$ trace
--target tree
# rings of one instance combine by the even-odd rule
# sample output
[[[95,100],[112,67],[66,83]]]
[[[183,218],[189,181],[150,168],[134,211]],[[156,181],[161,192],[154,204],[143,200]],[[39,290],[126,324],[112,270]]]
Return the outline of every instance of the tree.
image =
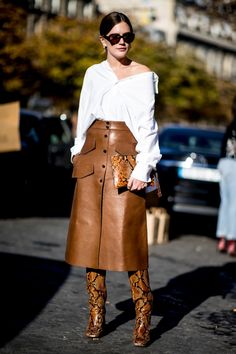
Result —
[[[1,102],[13,100],[18,96],[18,90],[21,90],[22,86],[22,82],[25,70],[29,68],[29,63],[26,58],[16,58],[15,48],[24,41],[26,34],[26,14],[24,10],[18,7],[15,7],[6,1],[0,0],[0,25],[1,29],[0,34],[0,97]]]
[[[52,99],[54,106],[58,111],[69,110],[73,107],[77,108],[84,74],[87,67],[105,58],[103,50],[98,40],[98,21],[78,21],[62,17],[50,21],[43,33],[26,38],[20,22],[22,13],[15,13],[14,21],[5,21],[10,27],[11,39],[0,35],[0,44],[2,48],[0,59],[0,69],[2,73],[1,100],[12,100],[13,97],[21,100],[22,104],[26,105],[28,100],[33,94],[38,93],[43,97],[48,97]],[[144,35],[140,34],[132,45],[135,50],[130,52],[130,57],[145,64],[158,74],[160,79],[160,91],[157,101],[157,112],[159,121],[176,121],[185,120],[193,122],[204,121],[212,123],[223,122],[230,117],[231,98],[235,89],[234,85],[225,83],[208,74],[205,70],[202,63],[190,55],[178,55],[176,51],[161,44],[150,42],[149,38]],[[17,24],[17,32],[11,29]]]
[[[214,77],[206,72],[203,64],[193,56],[186,53],[177,55],[175,50],[160,44],[152,43],[148,43],[146,38],[140,38],[136,43],[135,48],[136,58],[147,65],[159,75],[160,85],[160,90],[157,101],[157,112],[159,112],[159,120],[165,120],[175,121],[186,120],[192,122],[196,122],[205,121],[209,123],[219,123],[229,118],[229,111],[225,111],[225,106],[221,100],[223,82]],[[228,83],[228,91],[229,95],[225,102],[230,107],[230,102],[235,86]]]

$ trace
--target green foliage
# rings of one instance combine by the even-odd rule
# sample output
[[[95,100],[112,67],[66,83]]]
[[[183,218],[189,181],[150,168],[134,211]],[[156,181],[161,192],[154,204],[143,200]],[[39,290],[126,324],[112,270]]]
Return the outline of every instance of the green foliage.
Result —
[[[165,120],[167,119],[172,121],[187,120],[191,122],[195,122],[203,120],[213,123],[225,116],[220,103],[220,91],[216,84],[216,79],[207,73],[202,64],[195,58],[191,55],[176,54],[174,50],[162,45],[148,42],[144,37],[137,40],[135,47],[136,59],[144,63],[159,75],[159,93],[157,101],[158,120]]]
[[[7,1],[0,0],[0,29],[1,27],[0,36],[0,71],[1,75],[0,86],[0,99],[3,103],[7,100],[15,99],[14,93],[18,92],[22,89],[22,85],[24,73],[28,68],[28,66],[25,59],[18,58],[14,49],[24,41],[26,33],[25,34],[26,24],[26,14],[22,9],[13,6]]]
[[[11,8],[5,6],[3,16],[0,9],[0,21],[5,29],[0,35],[1,52],[0,57],[0,69],[3,78],[0,88],[1,101],[20,99],[24,105],[34,93],[39,93],[43,97],[51,97],[57,110],[70,110],[73,106],[77,108],[85,70],[91,65],[100,61],[105,58],[98,36],[98,21],[79,21],[63,18],[59,18],[49,21],[42,33],[26,38],[24,30],[26,14],[19,10],[13,13]],[[211,123],[217,123],[226,120],[229,116],[226,106],[230,106],[230,101],[234,87],[228,83],[227,90],[223,83],[206,73],[202,64],[190,55],[177,54],[176,50],[168,48],[164,45],[151,42],[144,35],[140,34],[133,44],[129,57],[146,65],[158,74],[160,80],[156,111],[159,121],[177,121],[184,120],[195,122],[206,120]],[[222,99],[222,91],[224,96],[224,103]]]
[[[12,5],[6,0],[0,0],[0,29],[1,27],[0,36],[0,46],[14,43],[16,44],[20,42],[25,38],[26,20],[26,15],[24,10],[20,8],[16,7]]]
[[[79,23],[76,21],[63,18],[58,19],[50,22],[42,33],[25,39],[20,43],[14,44],[5,44],[3,51],[4,53],[3,60],[8,57],[7,65],[1,65],[4,72],[4,88],[7,93],[19,93],[20,96],[30,96],[34,93],[39,91],[42,96],[52,97],[55,105],[67,110],[70,106],[77,104],[77,106],[84,73],[87,67],[93,64],[98,60],[101,50],[98,43],[96,46],[95,23]]]

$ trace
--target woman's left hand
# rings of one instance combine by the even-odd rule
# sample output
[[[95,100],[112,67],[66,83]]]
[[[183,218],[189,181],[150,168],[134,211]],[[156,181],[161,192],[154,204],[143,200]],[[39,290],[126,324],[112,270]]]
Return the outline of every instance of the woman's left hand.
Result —
[[[141,181],[131,177],[128,182],[127,187],[130,191],[138,190],[142,190],[143,188],[147,187],[147,183],[143,181]]]

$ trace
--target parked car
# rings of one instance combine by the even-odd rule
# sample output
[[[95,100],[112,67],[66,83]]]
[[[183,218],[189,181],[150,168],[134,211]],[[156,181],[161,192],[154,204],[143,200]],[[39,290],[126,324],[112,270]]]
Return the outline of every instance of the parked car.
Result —
[[[24,109],[20,109],[20,134],[22,151],[27,151],[30,153],[35,153],[35,149],[37,150],[43,163],[52,167],[58,167],[69,168],[71,167],[70,160],[70,147],[72,143],[72,138],[71,125],[65,114],[47,116],[40,112]]]
[[[162,158],[158,165],[158,172],[163,196],[160,201],[161,206],[165,207],[170,212],[178,212],[203,215],[216,215],[218,210],[220,200],[219,189],[219,185],[220,175],[217,169],[217,164],[220,157],[221,149],[221,145],[224,133],[224,129],[212,128],[201,128],[196,126],[170,125],[162,128],[159,135]]]
[[[52,214],[57,212],[61,205],[60,200],[64,207],[70,204],[71,194],[71,174],[70,149],[72,142],[71,124],[65,115],[51,116],[46,116],[40,112],[24,109],[20,109],[20,121],[19,128],[20,132],[21,150],[19,151],[4,152],[0,153],[1,174],[0,177],[0,192],[1,196],[0,217],[17,216],[32,214],[42,214],[50,209]]]

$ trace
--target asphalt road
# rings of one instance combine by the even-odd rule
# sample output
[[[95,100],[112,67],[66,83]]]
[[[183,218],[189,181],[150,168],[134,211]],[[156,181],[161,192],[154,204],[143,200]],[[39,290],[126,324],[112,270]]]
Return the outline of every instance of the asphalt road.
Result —
[[[107,307],[107,323],[105,335],[99,340],[89,340],[84,335],[88,314],[84,269],[70,267],[64,263],[65,242],[69,218],[50,218],[0,219],[0,263],[1,285],[0,319],[1,323],[0,340],[0,353],[9,354],[84,354],[89,353],[116,354],[121,353],[190,354],[220,354],[236,353],[236,314],[233,310],[236,306],[236,260],[226,255],[216,253],[216,240],[212,237],[194,234],[193,230],[199,229],[199,225],[206,229],[209,227],[208,222],[196,220],[191,223],[192,229],[185,230],[185,234],[171,239],[167,244],[150,246],[150,272],[151,284],[154,296],[154,307],[152,319],[152,342],[147,348],[135,348],[132,344],[132,334],[134,323],[133,305],[130,296],[127,274],[118,272],[108,272],[107,277],[108,296]]]

